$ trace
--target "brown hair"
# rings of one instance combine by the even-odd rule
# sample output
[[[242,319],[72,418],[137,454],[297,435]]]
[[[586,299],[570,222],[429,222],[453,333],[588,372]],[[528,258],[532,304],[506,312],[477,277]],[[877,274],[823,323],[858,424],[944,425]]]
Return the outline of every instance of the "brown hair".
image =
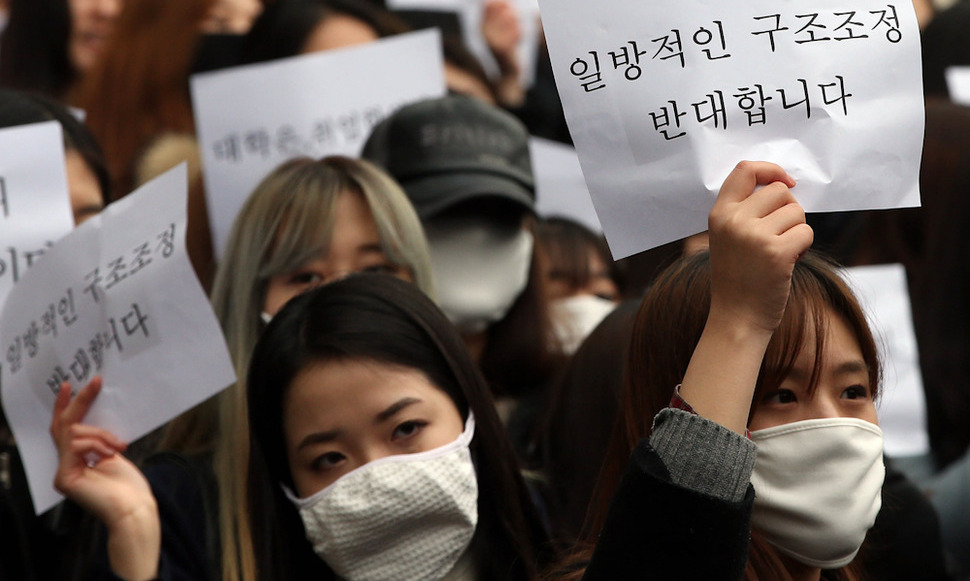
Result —
[[[194,58],[197,41],[201,34],[199,27],[215,0],[127,0],[99,63],[81,82],[72,101],[86,112],[86,122],[104,149],[112,182],[112,189],[115,199],[125,196],[134,186],[134,163],[148,142],[154,137],[164,132],[194,133],[194,128],[188,80]]]
[[[581,537],[582,543],[569,560],[571,573],[556,578],[573,579],[579,564],[588,561],[606,518],[610,502],[632,452],[640,440],[650,435],[654,416],[669,404],[675,386],[680,383],[704,328],[710,306],[711,271],[708,252],[678,260],[660,275],[643,300],[635,322],[618,418]],[[810,328],[814,328],[816,358],[809,385],[816,388],[822,361],[827,314],[832,312],[846,323],[858,343],[868,370],[873,396],[878,396],[880,370],[877,348],[861,307],[831,261],[811,251],[795,265],[788,304],[784,315],[768,346],[756,385],[754,400],[770,388],[779,385],[791,370]],[[789,579],[776,551],[753,531],[745,581]],[[836,578],[848,580],[860,578],[850,567],[836,572]]]
[[[571,291],[576,291],[588,285],[599,273],[591,272],[589,256],[592,252],[598,257],[606,269],[606,274],[613,282],[622,294],[622,279],[619,266],[613,259],[605,239],[580,223],[568,218],[560,217],[542,219],[537,225],[536,232],[537,243],[541,245],[547,258],[549,278],[563,281]]]

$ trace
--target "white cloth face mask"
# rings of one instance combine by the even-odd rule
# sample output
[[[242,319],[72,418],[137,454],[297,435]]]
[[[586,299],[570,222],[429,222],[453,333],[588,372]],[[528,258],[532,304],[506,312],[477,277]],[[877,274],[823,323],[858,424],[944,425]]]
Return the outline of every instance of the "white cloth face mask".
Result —
[[[839,568],[849,564],[856,556],[881,507],[881,492],[885,474],[882,430],[874,424],[857,418],[826,418],[795,422],[752,432],[751,437],[758,447],[757,457],[751,481],[756,493],[752,517],[752,527],[758,529],[769,543],[798,562],[825,569]]]
[[[298,509],[304,524],[307,537],[316,552],[340,578],[350,581],[398,581],[402,579],[434,581],[442,579],[456,564],[471,542],[477,523],[478,484],[469,446],[474,434],[474,419],[470,412],[464,431],[455,441],[430,451],[381,458],[353,470],[322,490],[304,499],[297,498],[284,486],[285,493]]]
[[[476,216],[433,220],[425,226],[433,268],[438,305],[461,333],[478,333],[484,331],[492,324],[503,319],[528,283],[533,247],[533,235],[516,224],[504,224]]]
[[[551,306],[553,327],[565,353],[570,355],[574,353],[585,339],[616,306],[614,302],[595,295],[584,294],[558,300],[553,302]]]

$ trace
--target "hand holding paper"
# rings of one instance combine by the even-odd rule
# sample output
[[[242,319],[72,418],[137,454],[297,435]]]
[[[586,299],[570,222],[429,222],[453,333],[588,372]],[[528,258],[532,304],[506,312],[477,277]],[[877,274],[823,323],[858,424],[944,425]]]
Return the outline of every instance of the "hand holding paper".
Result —
[[[796,183],[780,166],[764,162],[740,162],[726,178],[709,217],[711,245],[711,306],[706,325],[683,378],[681,393],[699,414],[741,434],[745,432],[753,392],[767,345],[785,310],[794,266],[800,255],[812,245],[813,232],[805,222],[804,213],[789,189]]]
[[[218,322],[187,258],[184,239],[186,219],[186,169],[184,163],[149,183],[72,231],[46,252],[44,259],[29,269],[8,296],[0,316],[0,396],[23,459],[36,513],[52,508],[61,498],[52,486],[59,455],[46,431],[62,384],[69,381],[78,391],[98,374],[104,378],[100,397],[91,406],[86,421],[131,442],[234,382],[235,375]]]
[[[779,166],[765,162],[740,162],[725,181],[709,217],[711,248],[712,290],[711,316],[729,316],[739,321],[770,333],[776,328],[785,310],[793,267],[799,256],[811,246],[813,235],[811,227],[806,224],[804,212],[789,188],[795,187],[795,181]]]
[[[55,402],[50,431],[58,450],[59,462],[54,484],[59,491],[99,519],[108,529],[109,557],[113,571],[123,579],[152,578],[157,573],[161,542],[161,528],[156,502],[149,485],[141,471],[121,454],[127,445],[109,431],[81,423],[101,389],[101,379],[98,375],[72,398],[70,384],[63,384]]]

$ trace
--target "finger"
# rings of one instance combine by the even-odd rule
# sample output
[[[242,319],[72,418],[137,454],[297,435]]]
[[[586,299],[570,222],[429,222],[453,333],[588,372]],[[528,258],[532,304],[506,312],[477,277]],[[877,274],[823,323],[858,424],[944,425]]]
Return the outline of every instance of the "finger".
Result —
[[[110,444],[98,438],[80,438],[72,441],[69,448],[70,453],[76,457],[84,459],[84,462],[91,466],[101,459],[111,457],[120,451],[111,446]]]
[[[796,202],[792,202],[779,208],[764,218],[763,223],[770,233],[777,235],[781,235],[796,226],[806,223],[805,213],[801,205]]]
[[[110,431],[99,427],[83,424],[74,424],[70,427],[69,434],[72,439],[91,438],[95,438],[102,439],[114,448],[124,450],[127,446],[127,444]]]
[[[789,187],[795,187],[795,180],[778,165],[768,162],[741,161],[725,179],[718,195],[718,201],[738,202],[748,198],[753,192],[757,185],[765,185],[777,181],[781,182]]]
[[[64,382],[61,385],[56,398],[50,428],[50,432],[56,441],[57,434],[60,430],[63,422],[61,417],[70,402],[71,396],[71,388],[69,382]]]
[[[779,241],[786,252],[791,254],[794,262],[804,254],[811,246],[814,240],[814,232],[811,227],[807,224],[799,224],[789,229],[778,237]]]
[[[788,186],[780,182],[774,182],[756,191],[741,203],[745,213],[757,218],[763,218],[783,207],[792,203],[798,203]]]
[[[75,423],[83,420],[101,389],[102,385],[102,381],[101,376],[95,376],[87,385],[83,387],[65,409],[62,419],[65,423]]]

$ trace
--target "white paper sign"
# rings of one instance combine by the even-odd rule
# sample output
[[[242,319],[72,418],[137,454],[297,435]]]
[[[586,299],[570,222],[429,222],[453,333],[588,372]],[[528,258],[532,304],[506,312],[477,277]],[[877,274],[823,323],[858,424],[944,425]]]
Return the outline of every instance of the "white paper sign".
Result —
[[[35,509],[40,514],[61,500],[53,486],[58,454],[48,431],[58,386],[67,380],[76,391],[99,372],[103,377],[103,389],[84,422],[109,429],[125,441],[136,439],[221,390],[235,380],[234,371],[217,320],[191,266],[185,248],[187,184],[186,166],[182,164],[110,206],[56,243],[42,261],[29,270],[8,297],[0,316],[0,346],[3,356],[0,384],[3,406],[21,452]]]
[[[706,0],[666,0],[651,2],[624,0],[541,0],[543,22],[559,92],[593,199],[615,259],[705,230],[708,212],[725,177],[741,159],[778,162],[799,182],[793,192],[808,212],[919,206],[918,173],[924,127],[919,32],[913,8],[909,0],[755,0],[743,3]]]
[[[569,146],[542,138],[532,137],[529,142],[533,171],[536,187],[536,208],[539,215],[545,217],[564,217],[571,218],[597,233],[603,232],[586,185],[575,149]]]
[[[926,421],[925,397],[918,357],[918,349],[912,321],[911,305],[904,266],[897,264],[848,268],[845,277],[862,304],[879,346],[883,368],[882,396],[878,408],[879,423],[884,433],[885,452],[891,456],[906,456],[927,454],[930,450]]]
[[[970,105],[970,66],[952,66],[946,68],[944,72],[950,99],[955,103],[963,105]]]
[[[54,242],[70,231],[74,226],[67,181],[63,140],[60,124],[56,120],[42,123],[10,128],[0,130],[0,306],[13,287]]]
[[[234,218],[250,193],[267,174],[285,160],[304,155],[316,158],[333,154],[357,156],[373,126],[398,107],[425,98],[442,96],[445,92],[440,34],[436,29],[392,37],[369,44],[196,75],[191,80],[195,117],[202,154],[209,215],[217,255],[221,254]]]

